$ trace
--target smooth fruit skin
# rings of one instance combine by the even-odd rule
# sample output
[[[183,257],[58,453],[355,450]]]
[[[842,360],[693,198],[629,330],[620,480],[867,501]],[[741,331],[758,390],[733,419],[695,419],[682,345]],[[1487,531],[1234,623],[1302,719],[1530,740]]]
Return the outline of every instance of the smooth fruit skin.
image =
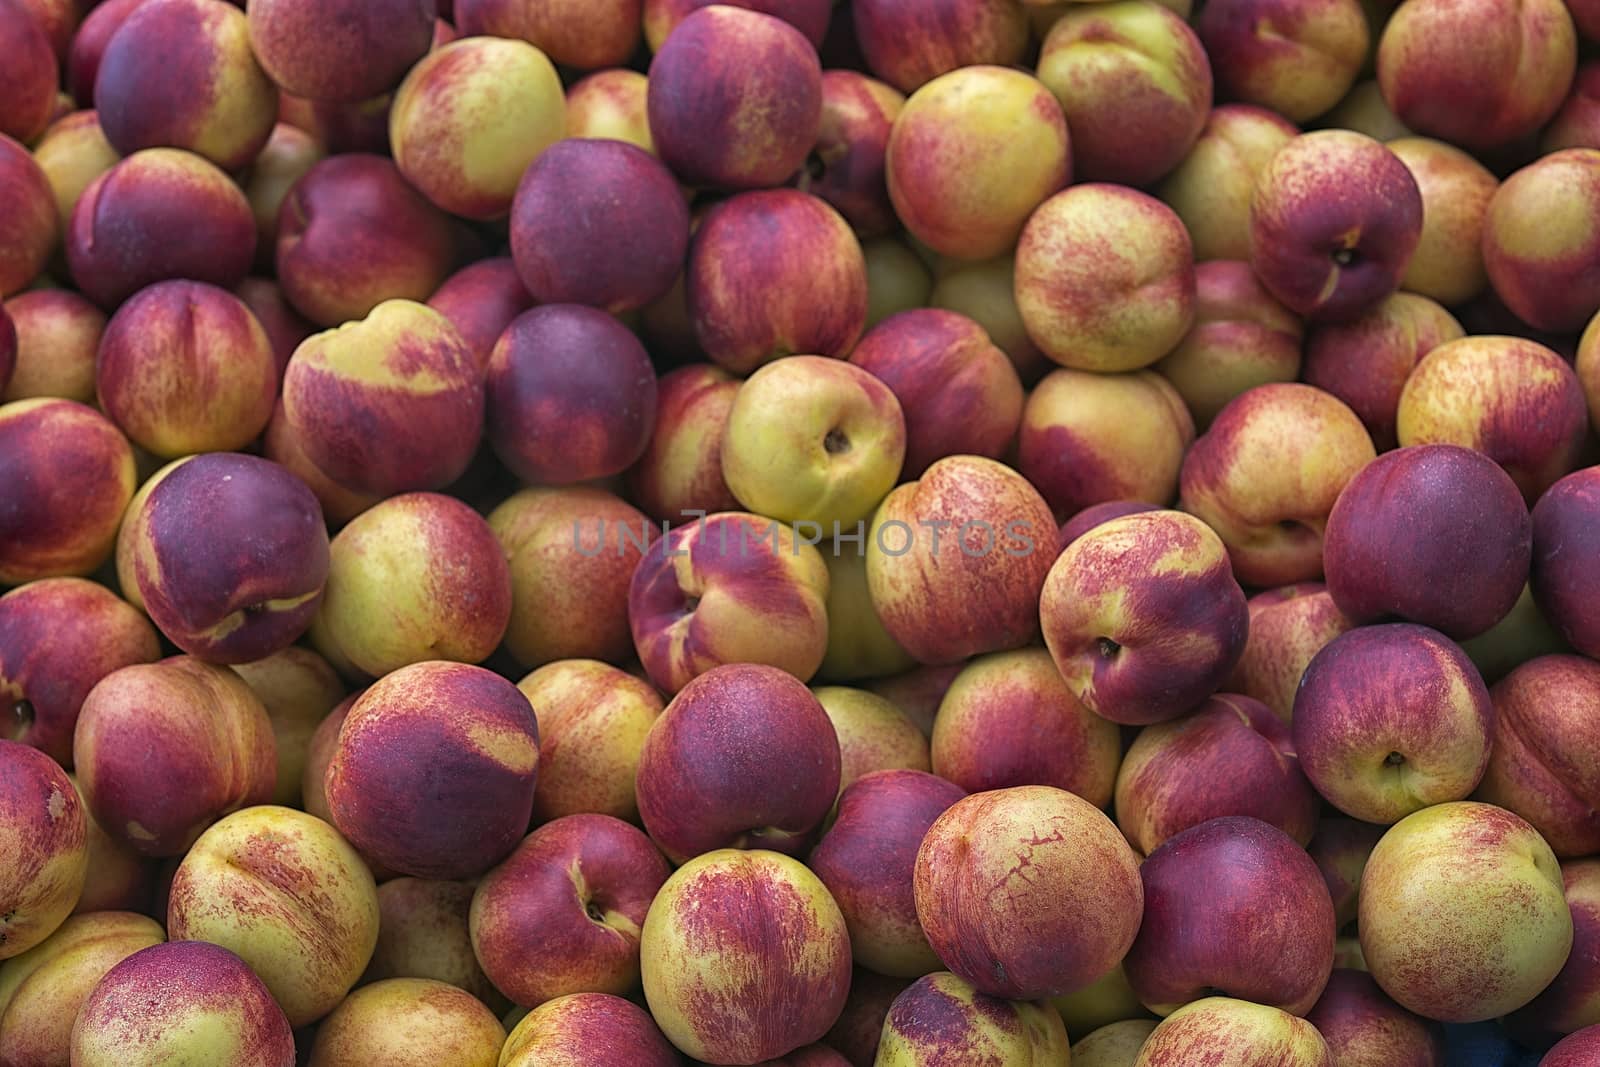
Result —
[[[257,270],[270,271],[275,254],[282,205],[296,182],[326,157],[326,150],[319,139],[309,132],[282,120],[280,115],[265,145],[253,160],[244,188],[256,222],[258,236],[255,266]],[[249,280],[235,292],[255,309],[271,303],[286,329],[268,328],[275,350],[280,353],[280,369],[300,339],[312,332],[308,324],[289,308],[274,279],[258,278]],[[300,331],[295,339],[284,348],[279,337],[291,330]],[[258,295],[247,298],[247,286]]]
[[[1539,609],[1576,651],[1594,657],[1600,654],[1600,615],[1594,611],[1594,590],[1600,587],[1600,571],[1591,548],[1597,529],[1596,516],[1600,516],[1600,467],[1589,467],[1562,478],[1536,503],[1533,514],[1534,548],[1531,585]]]
[[[1300,768],[1288,727],[1265,704],[1241,695],[1224,693],[1211,697],[1194,712],[1176,721],[1143,727],[1128,750],[1116,777],[1115,806],[1117,821],[1137,851],[1147,856],[1171,836],[1216,817],[1248,815],[1273,825],[1304,846],[1316,830],[1319,799]]]
[[[1592,421],[1600,410],[1600,327],[1595,324],[1600,321],[1600,313],[1591,321],[1580,338],[1574,362],[1574,368],[1583,387]]]
[[[858,240],[843,216],[821,199],[793,189],[766,189],[738,194],[708,209],[694,230],[683,275],[687,310],[695,339],[709,360],[741,377],[770,361],[797,354],[843,358],[853,349],[865,325],[869,297],[864,255]],[[719,4],[714,10],[735,10]]]
[[[103,585],[83,579],[59,578],[24,584],[0,597],[0,708],[9,708],[12,722],[5,739],[23,742],[44,752],[65,767],[71,767],[73,734],[84,698],[99,680],[120,667],[155,661],[161,654],[156,632],[146,617]]]
[[[885,1019],[894,999],[911,984],[910,980],[882,976],[857,966],[852,973],[850,992],[841,1015],[824,1039],[828,1046],[838,1050],[853,1067],[871,1067],[880,1045]]]
[[[1594,147],[1600,140],[1597,136],[1597,122],[1600,118],[1600,99],[1600,66],[1590,59],[1580,62],[1570,91],[1556,115],[1541,134],[1539,144],[1542,151],[1549,153],[1575,147]]]
[[[845,920],[821,881],[797,860],[771,851],[718,850],[701,855],[678,869],[660,890],[642,928],[641,955],[644,994],[656,1023],[676,1047],[698,1060],[754,1063],[784,1055],[821,1038],[841,1014],[850,983],[850,946]]]
[[[1433,804],[1466,799],[1483,777],[1496,736],[1496,715],[1487,687],[1463,649],[1436,631],[1412,624],[1396,623],[1361,627],[1335,638],[1309,662],[1296,697],[1292,729],[1302,768],[1321,794],[1343,813],[1385,826]]]
[[[1095,528],[1122,517],[1162,509],[1158,506],[1139,501],[1123,500],[1114,500],[1092,505],[1077,512],[1059,527],[1059,548],[1064,551],[1071,544]]]
[[[972,795],[949,807],[929,829],[917,854],[914,888],[918,919],[944,964],[987,995],[1026,1000],[1060,995],[1089,985],[1117,963],[1133,943],[1145,899],[1135,855],[1109,818],[1086,800],[1050,786],[1023,786]],[[968,902],[979,898],[992,902],[980,914]]]
[[[1231,400],[1259,384],[1295,381],[1300,375],[1304,327],[1299,318],[1268,293],[1245,260],[1209,260],[1196,262],[1196,299],[1194,323],[1177,347],[1153,367],[1175,387],[1199,429],[1204,431]]]
[[[930,739],[932,771],[970,793],[1021,785],[1050,785],[1072,792],[1103,809],[1110,801],[1122,754],[1121,732],[1116,725],[1089,711],[1068,688],[1046,649],[1033,647],[989,654],[969,660],[941,699]]]
[[[83,888],[88,862],[88,812],[68,776],[54,761],[38,750],[10,740],[0,740],[0,843],[5,855],[14,858],[0,874],[0,960],[10,959],[41,943],[68,918]]]
[[[1293,1014],[1304,1015],[1321,995],[1333,967],[1336,930],[1332,902],[1319,869],[1300,846],[1280,830],[1254,818],[1239,816],[1209,820],[1169,838],[1148,857],[1141,868],[1145,905],[1142,926],[1123,966],[1140,1001],[1162,1016],[1213,991],[1271,1004]]]
[[[125,519],[132,575],[142,605],[166,637],[186,652],[211,663],[247,663],[284,650],[305,631],[320,606],[329,572],[329,545],[320,505],[308,487],[283,467],[257,457],[231,453],[209,453],[178,462]]]
[[[469,930],[469,912],[475,888],[472,883],[397,877],[385,881],[377,890],[380,918],[378,942],[364,978],[374,981],[390,978],[426,978],[446,982],[496,1007],[505,1006],[505,999],[487,979],[474,953]]]
[[[1028,336],[1052,362],[1078,370],[1104,372],[1136,370],[1156,362],[1175,348],[1194,323],[1196,290],[1193,244],[1179,216],[1162,201],[1134,189],[1107,183],[1085,183],[1050,196],[1027,220],[1015,249],[1014,297]]]
[[[998,999],[985,995],[951,972],[938,972],[921,978],[896,997],[886,1016],[874,1067],[931,1067],[938,1064],[1063,1064],[1069,1061],[1069,1043],[1060,1018],[1048,1005]]]
[[[604,311],[578,304],[544,304],[521,314],[508,325],[491,352],[485,379],[487,438],[496,455],[522,482],[538,485],[566,485],[620,474],[641,457],[653,432],[657,398],[656,376],[647,352],[632,332]]]
[[[1341,399],[1363,421],[1378,452],[1391,451],[1397,444],[1397,424],[1401,398],[1417,364],[1436,348],[1465,336],[1461,325],[1443,306],[1425,297],[1402,291],[1393,294],[1365,313],[1347,322],[1318,324],[1307,334],[1302,369],[1304,381]]]
[[[696,10],[682,21],[655,56],[649,68],[650,90],[647,103],[650,129],[659,158],[687,185],[753,189],[782,184],[798,170],[816,140],[822,112],[821,67],[814,47],[797,29],[770,15],[725,5]]]
[[[27,288],[45,269],[55,246],[61,221],[48,174],[27,147],[0,132],[0,186],[11,208],[0,221],[0,296],[9,297]]]
[[[68,1063],[71,1029],[80,1007],[107,971],[131,954],[166,940],[161,925],[148,917],[126,911],[107,911],[71,917],[44,942],[0,965],[0,1062],[24,1066]]]
[[[649,730],[664,708],[662,696],[650,683],[614,666],[594,660],[573,659],[549,663],[525,676],[517,685],[537,711],[541,733],[539,777],[535,793],[534,818],[537,823],[587,811],[635,823],[639,821],[635,782],[640,755]]]
[[[682,1067],[684,1060],[660,1032],[648,1012],[634,1003],[609,994],[585,993],[553,999],[529,1012],[511,1032],[502,1049],[500,1067]]]
[[[443,982],[413,978],[395,978],[370,983],[354,991],[318,1026],[307,1067],[355,1067],[379,1062],[395,1067],[430,1067],[446,1063],[463,1067],[495,1067],[507,1032],[487,1005],[465,991]]]
[[[647,832],[667,856],[679,864],[714,849],[758,848],[792,854],[804,854],[839,793],[841,760],[838,739],[830,719],[814,695],[798,679],[775,667],[756,664],[731,664],[712,668],[685,685],[653,724],[640,753],[636,782],[639,811]]]
[[[330,156],[315,165],[292,186],[281,206],[275,261],[278,282],[291,305],[309,320],[328,329],[366,317],[383,302],[401,299],[419,302],[427,299],[450,274],[456,262],[458,236],[447,215],[411,186],[390,159],[372,152],[352,151]]]
[[[301,646],[291,646],[270,656],[233,667],[262,701],[271,722],[278,755],[277,782],[272,800],[275,804],[292,807],[301,804],[301,786],[309,742],[319,724],[346,695],[344,683],[326,659],[311,649]]]
[[[1485,455],[1456,445],[1420,445],[1384,453],[1352,478],[1330,512],[1322,541],[1327,587],[1340,611],[1359,625],[1394,617],[1437,629],[1457,641],[1485,632],[1511,610],[1528,578],[1533,529],[1521,494],[1511,477]]]
[[[0,80],[0,136],[30,141],[45,130],[53,112],[59,79],[58,62],[45,28],[36,18],[30,5],[22,0],[3,0],[0,4],[0,48],[7,57],[7,66]]]
[[[886,975],[913,978],[942,968],[918,922],[913,887],[916,852],[929,828],[944,811],[967,794],[961,788],[924,771],[899,769],[871,772],[845,788],[839,798],[835,820],[806,861],[838,903],[850,933],[854,960],[858,965]]]
[[[640,830],[607,815],[577,814],[547,822],[530,834],[505,860],[480,879],[472,901],[469,921],[474,951],[491,983],[514,1002],[531,1008],[563,995],[586,992],[629,993],[639,982],[639,934],[653,899],[671,872],[666,861]]]
[[[85,698],[74,737],[74,764],[88,807],[101,827],[116,840],[149,857],[182,856],[206,828],[226,813],[269,801],[276,785],[276,746],[265,708],[246,682],[232,671],[184,655],[119,669],[103,678]]]
[[[1202,43],[1183,18],[1162,6],[1139,3],[1120,3],[1068,10],[1054,22],[1042,43],[1038,75],[1062,103],[1072,135],[1074,167],[1082,179],[1147,187],[1168,173],[1191,149],[1207,120],[1212,99],[1212,68]]]
[[[885,382],[900,402],[906,425],[906,452],[901,478],[916,479],[936,460],[959,453],[1001,459],[1015,438],[1023,410],[1024,392],[1014,366],[979,323],[957,312],[920,307],[891,315],[870,329],[852,351],[849,360]]]
[[[1300,383],[1271,383],[1252,388],[1231,401],[1185,455],[1180,478],[1181,507],[1209,524],[1227,544],[1234,571],[1242,585],[1269,587],[1316,579],[1322,572],[1322,533],[1329,513],[1347,482],[1376,457],[1374,445],[1356,413],[1334,395]]]
[[[480,663],[492,654],[507,632],[514,605],[514,587],[506,554],[488,523],[460,499],[436,493],[408,493],[383,500],[354,518],[331,542],[328,580],[323,602],[309,634],[314,647],[348,675],[378,677],[405,666],[430,659]]]
[[[1483,293],[1488,281],[1481,248],[1482,232],[1489,203],[1499,185],[1498,178],[1468,153],[1445,142],[1423,137],[1406,137],[1388,142],[1388,147],[1413,172],[1424,202],[1423,231],[1415,253],[1402,278],[1402,288],[1454,308]]]
[[[1073,993],[1050,1000],[1068,1028],[1069,1033],[1086,1034],[1112,1023],[1132,1019],[1144,1019],[1150,1012],[1139,1002],[1128,981],[1124,967],[1119,963],[1089,985]]]
[[[1574,929],[1573,949],[1560,973],[1532,1002],[1506,1018],[1506,1026],[1513,1034],[1534,1039],[1577,1032],[1600,1023],[1600,861],[1588,859],[1564,862],[1562,866],[1562,876],[1566,899],[1572,914]]]
[[[181,862],[172,880],[166,918],[172,940],[204,940],[235,952],[260,976],[294,1025],[304,1026],[322,1017],[339,1004],[365,971],[378,937],[379,908],[375,884],[361,858],[330,824],[294,809],[265,805],[244,809],[220,820],[199,837]]]
[[[409,299],[383,300],[365,316],[307,339],[297,348],[286,369],[282,392],[285,416],[309,462],[335,482],[351,491],[378,496],[443,489],[463,474],[475,455],[483,430],[486,403],[483,371],[462,337],[441,313]]]
[[[441,15],[449,15],[460,36],[489,36],[530,41],[548,52],[555,62],[579,71],[624,65],[638,48],[645,6],[642,0],[603,0],[599,3],[561,2],[529,5],[518,0],[466,0],[441,6]]]
[[[1239,663],[1223,688],[1263,702],[1286,724],[1291,719],[1294,701],[1303,674],[1313,657],[1329,642],[1355,625],[1339,611],[1323,583],[1299,583],[1259,593],[1248,599],[1249,637]]]
[[[1600,149],[1576,148],[1547,155],[1505,179],[1490,200],[1484,221],[1482,244],[1484,262],[1494,291],[1517,318],[1537,329],[1563,333],[1579,330],[1600,310],[1600,271],[1594,264],[1596,249],[1600,247]]]
[[[644,73],[624,68],[610,68],[587,75],[568,87],[566,94],[566,135],[571,138],[590,138],[622,141],[636,146],[654,155],[654,144],[649,127],[647,111],[648,79]]]
[[[429,878],[462,879],[481,874],[512,851],[530,821],[538,765],[538,726],[528,700],[508,681],[480,667],[429,660],[397,670],[364,691],[345,718],[325,781],[334,825],[364,854],[400,873]]]
[[[280,396],[262,441],[262,455],[298,476],[312,491],[321,506],[331,532],[335,531],[378,503],[381,498],[377,495],[354,492],[334,482],[309,459],[302,446],[299,436],[289,424]]]
[[[1579,1031],[1569,1036],[1550,1049],[1544,1058],[1539,1061],[1541,1067],[1585,1067],[1600,1055],[1600,1023]]]
[[[747,510],[792,524],[828,531],[850,528],[865,520],[899,479],[906,448],[906,424],[900,402],[886,383],[853,363],[819,356],[799,356],[780,359],[755,370],[736,393],[721,450],[723,476],[730,490]]]
[[[148,947],[127,957],[109,971],[85,1001],[71,1030],[71,1062],[80,1067],[123,1067],[131,1063],[225,1063],[238,1067],[293,1067],[297,1060],[291,1025],[263,982],[230,950],[202,941],[175,941]]]
[[[43,578],[88,575],[102,565],[111,553],[120,521],[135,491],[136,472],[132,447],[119,430],[103,415],[82,403],[54,398],[37,398],[0,405],[0,483],[8,504],[0,516],[0,585],[18,585]]]
[[[1551,983],[1566,962],[1573,942],[1573,919],[1563,892],[1562,873],[1548,845],[1528,823],[1506,810],[1476,801],[1439,804],[1413,814],[1392,827],[1376,847],[1363,874],[1359,918],[1361,948],[1370,972],[1387,994],[1414,1013],[1444,1022],[1470,1022],[1494,1018],[1524,1006]],[[1517,908],[1504,907],[1509,898],[1520,902]]]
[[[1545,838],[1559,857],[1575,858],[1600,852],[1600,819],[1595,813],[1600,794],[1600,777],[1581,738],[1588,736],[1600,714],[1600,664],[1579,655],[1553,654],[1531,659],[1512,670],[1491,689],[1497,722],[1495,743],[1477,799],[1502,806],[1528,820]]]
[[[892,0],[864,0],[851,6],[852,27],[871,72],[908,94],[936,77],[959,68],[988,64],[1006,66],[1021,62],[1028,46],[1029,30],[1025,12],[1018,4],[1004,0],[935,0],[913,9]]]
[[[1106,373],[1062,367],[1050,372],[1034,385],[1024,406],[1015,451],[1017,468],[1044,496],[1059,519],[1076,513],[1086,507],[1113,500],[1138,500],[1157,506],[1169,505],[1176,493],[1184,455],[1194,442],[1195,424],[1185,402],[1165,378],[1151,370]]]
[[[853,70],[827,70],[822,77],[823,110],[817,145],[810,159],[816,162],[797,175],[797,187],[824,199],[843,215],[862,239],[882,237],[898,230],[898,222],[889,199],[885,171],[885,155],[893,124],[905,104],[905,97],[893,87]]]
[[[832,722],[839,740],[841,755],[841,791],[864,775],[877,771],[895,769],[930,770],[929,738],[920,725],[891,701],[867,690],[841,686],[819,686],[812,690]]]
[[[411,66],[429,51],[437,9],[433,0],[257,0],[247,8],[251,45],[273,82],[294,95],[329,101],[358,101],[370,99],[394,87]]]
[[[142,288],[159,281],[184,278],[230,289],[244,280],[255,257],[257,236],[254,217],[242,189],[222,170],[198,155],[175,148],[146,148],[122,159],[87,186],[66,223],[66,258],[72,279],[86,296],[108,311]]]
[[[1402,161],[1376,140],[1351,131],[1327,130],[1301,135],[1272,158],[1259,177],[1251,204],[1250,261],[1261,281],[1273,295],[1298,314],[1320,321],[1340,321],[1356,316],[1396,290],[1421,237],[1424,205],[1417,183]]]
[[[897,674],[914,666],[915,661],[887,632],[872,602],[867,578],[865,552],[836,542],[824,557],[829,573],[827,611],[829,622],[828,649],[818,672],[819,678],[838,683],[853,683]]]
[[[1372,851],[1387,828],[1383,826],[1340,816],[1326,816],[1318,822],[1314,836],[1308,847],[1308,852],[1322,873],[1334,904],[1337,924],[1341,930],[1347,928],[1356,917],[1361,876]]]
[[[1182,1067],[1211,1062],[1240,1067],[1333,1067],[1336,1063],[1324,1039],[1312,1024],[1276,1008],[1223,997],[1211,997],[1184,1006],[1161,1022],[1142,1047],[1132,1067]]]
[[[578,303],[617,313],[644,307],[668,293],[681,272],[690,236],[690,211],[672,173],[648,152],[631,144],[609,140],[568,139],[548,147],[522,175],[511,210],[511,249],[521,280],[538,303]]]
[[[735,663],[763,663],[783,669],[803,681],[815,675],[829,643],[826,600],[829,587],[828,570],[821,553],[785,525],[743,512],[723,512],[683,525],[658,538],[641,559],[630,583],[628,616],[635,646],[652,683],[665,693],[677,693],[694,678],[718,666]]]
[[[1226,0],[1202,9],[1195,26],[1217,73],[1218,96],[1268,108],[1297,123],[1319,118],[1346,96],[1361,70],[1371,47],[1369,27],[1361,6],[1349,0]]]
[[[0,305],[0,397],[6,396],[16,369],[19,344],[14,318],[4,305]]]
[[[1089,1032],[1072,1045],[1072,1063],[1080,1067],[1132,1067],[1140,1051],[1157,1025],[1156,1021],[1144,1019],[1132,1019],[1112,1023]]]
[[[1021,474],[999,462],[975,456],[954,456],[934,462],[917,481],[897,486],[880,504],[866,533],[866,572],[871,601],[889,635],[919,663],[945,666],[982,653],[1019,648],[1037,635],[1039,591],[1050,568],[1057,528],[1047,502]]]
[[[1402,1064],[1406,1067],[1445,1067],[1446,1050],[1442,1027],[1405,1010],[1388,998],[1368,973],[1343,968],[1335,970],[1322,997],[1305,1018],[1321,1032],[1337,1064],[1362,1067]]]
[[[389,136],[395,159],[402,174],[437,206],[457,216],[487,220],[503,217],[511,207],[524,173],[565,132],[565,100],[557,70],[544,52],[526,41],[470,36],[433,51],[414,66],[396,91],[389,117]]]
[[[1001,255],[1013,246],[1033,210],[1072,179],[1071,144],[1065,115],[1049,88],[1028,73],[1004,67],[981,65],[954,70],[932,80],[911,95],[892,127],[886,154],[887,189],[896,214],[913,236],[937,253],[963,260],[982,260]],[[983,159],[981,168],[962,162]]]
[[[1423,357],[1406,381],[1394,423],[1401,445],[1460,445],[1480,451],[1506,470],[1531,507],[1548,488],[1577,466],[1589,433],[1589,414],[1579,376],[1559,354],[1533,340],[1479,336],[1447,342]]]
[[[657,521],[679,526],[702,512],[707,515],[739,509],[739,505],[724,481],[721,465],[721,445],[740,380],[719,366],[708,363],[694,363],[666,372],[657,381],[657,402],[654,429],[641,457],[625,474],[628,499]]]
[[[96,109],[106,137],[119,154],[128,155],[143,148],[172,147],[193,151],[231,172],[246,168],[267,144],[277,114],[278,92],[252,52],[246,16],[235,6],[212,0],[159,0],[134,10],[107,43],[98,67],[94,90]]]
[[[108,834],[94,819],[90,812],[88,822],[88,875],[73,914],[88,914],[100,911],[127,910],[142,910],[150,907],[153,888],[157,879],[156,865]]]
[[[107,324],[98,349],[96,379],[99,404],[137,445],[166,460],[203,452],[244,450],[263,432],[272,413],[279,380],[279,369],[268,337],[258,320],[238,297],[205,283],[176,280],[150,285],[125,302]]]
[[[1250,206],[1257,177],[1275,153],[1299,134],[1300,129],[1273,110],[1248,104],[1222,104],[1212,109],[1194,147],[1154,190],[1178,215],[1191,235],[1196,262],[1248,259]]]
[[[1572,81],[1576,66],[1577,38],[1566,5],[1547,0],[1519,4],[1493,0],[1409,0],[1396,9],[1385,25],[1377,49],[1377,76],[1386,102],[1407,128],[1478,151],[1502,147],[1536,131],[1555,114]]]
[[[443,314],[456,329],[476,357],[480,367],[486,367],[496,341],[515,318],[532,307],[534,302],[519,277],[512,256],[501,256],[477,261],[462,268],[448,278],[427,301],[429,307]]]
[[[1229,565],[1226,548],[1216,534],[1200,520],[1182,513],[1162,510],[1129,515],[1094,528],[1065,548],[1051,567],[1038,606],[1046,644],[1069,686],[1089,709],[1116,722],[1141,725],[1173,719],[1195,708],[1219,688],[1241,657],[1248,633],[1248,605]]]

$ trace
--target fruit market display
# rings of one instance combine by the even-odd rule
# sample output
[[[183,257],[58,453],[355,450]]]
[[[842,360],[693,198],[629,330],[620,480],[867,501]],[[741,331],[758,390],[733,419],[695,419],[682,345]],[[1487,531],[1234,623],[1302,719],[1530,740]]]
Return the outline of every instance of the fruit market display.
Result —
[[[1600,0],[0,0],[0,1067],[1600,1067]]]

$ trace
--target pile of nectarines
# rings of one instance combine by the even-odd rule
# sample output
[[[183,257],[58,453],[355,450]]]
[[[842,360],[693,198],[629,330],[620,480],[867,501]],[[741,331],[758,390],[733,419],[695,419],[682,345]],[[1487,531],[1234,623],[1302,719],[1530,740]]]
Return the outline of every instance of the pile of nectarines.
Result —
[[[0,1067],[1600,1067],[1600,0],[0,0]]]

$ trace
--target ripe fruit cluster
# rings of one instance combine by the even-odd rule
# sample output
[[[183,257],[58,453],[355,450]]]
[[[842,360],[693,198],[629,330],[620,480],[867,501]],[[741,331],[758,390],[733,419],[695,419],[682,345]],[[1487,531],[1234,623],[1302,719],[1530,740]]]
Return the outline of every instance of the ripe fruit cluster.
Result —
[[[687,1067],[692,1064],[786,1067],[1600,1067],[1600,171],[1600,0],[0,0],[0,1067]]]

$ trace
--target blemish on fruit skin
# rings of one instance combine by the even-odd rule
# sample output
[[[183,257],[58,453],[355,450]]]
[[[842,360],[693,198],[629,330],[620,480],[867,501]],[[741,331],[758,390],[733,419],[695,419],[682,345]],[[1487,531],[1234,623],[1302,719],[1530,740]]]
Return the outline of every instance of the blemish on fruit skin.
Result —
[[[886,1025],[911,1045],[948,1057],[965,1056],[984,1057],[980,1059],[961,1058],[961,1063],[1000,1063],[991,1054],[992,1050],[981,1048],[979,1036],[973,1033],[972,1016],[981,994],[972,994],[964,998],[957,997],[958,983],[930,976],[922,978],[896,1000],[886,1020]],[[999,1012],[1000,1021],[1004,1023],[1006,1012]],[[995,1019],[995,1013],[986,1012],[986,1018]]]

